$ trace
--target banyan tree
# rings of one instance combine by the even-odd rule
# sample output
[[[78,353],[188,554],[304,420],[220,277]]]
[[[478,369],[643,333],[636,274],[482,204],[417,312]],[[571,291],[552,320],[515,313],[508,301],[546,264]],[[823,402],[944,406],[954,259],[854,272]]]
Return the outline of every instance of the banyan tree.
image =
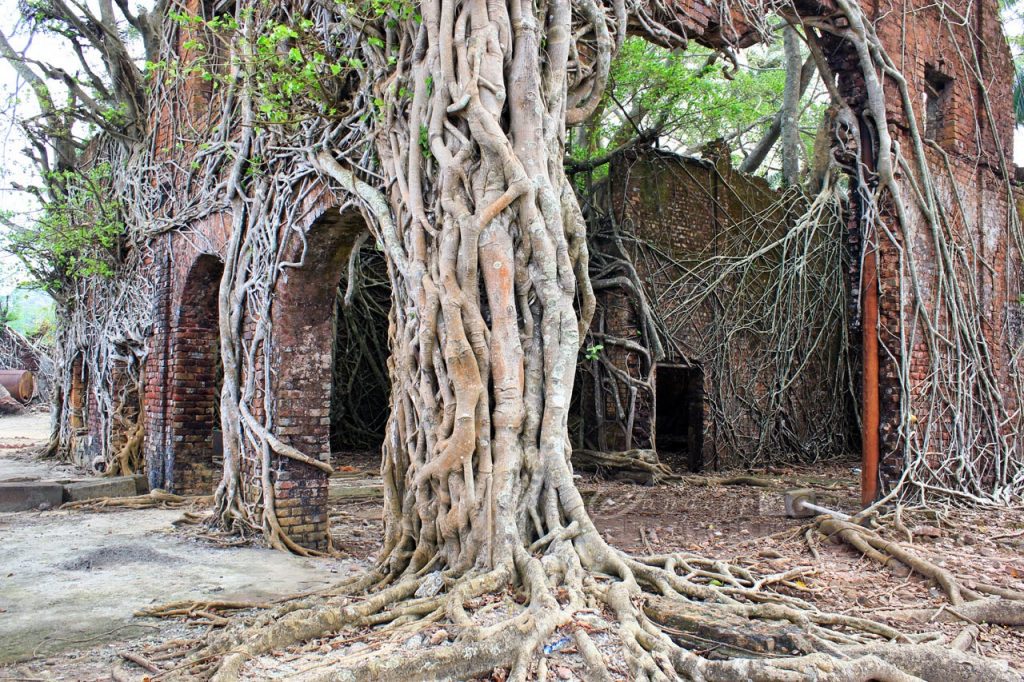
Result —
[[[316,333],[281,329],[281,306],[306,300],[306,327],[331,315],[304,298],[320,281],[338,277],[368,237],[385,259],[391,298],[388,329],[390,406],[382,448],[384,538],[371,570],[324,596],[298,599],[212,637],[184,662],[232,680],[248,658],[356,625],[391,627],[444,620],[457,635],[453,645],[406,655],[364,656],[347,668],[321,671],[315,679],[469,679],[505,667],[513,680],[544,673],[541,648],[558,633],[572,638],[593,679],[818,680],[1018,679],[1003,666],[914,638],[867,618],[826,612],[772,587],[789,576],[757,576],[743,567],[683,553],[635,557],[610,546],[594,526],[574,481],[567,425],[578,355],[596,303],[589,280],[587,226],[565,164],[567,130],[585,123],[602,101],[611,62],[629,34],[678,51],[694,40],[717,51],[729,69],[737,49],[787,30],[787,41],[802,40],[831,95],[828,155],[806,210],[811,217],[835,210],[840,184],[850,189],[846,215],[870,244],[933,233],[937,259],[948,271],[936,297],[914,304],[922,342],[934,351],[934,412],[963,409],[964,421],[942,437],[948,445],[983,445],[985,456],[960,462],[970,477],[995,462],[995,486],[969,493],[984,502],[1019,497],[1024,484],[1013,407],[994,377],[991,338],[964,315],[979,291],[959,285],[962,252],[950,241],[945,196],[915,115],[916,100],[869,14],[856,2],[596,0],[327,0],[158,3],[146,12],[109,0],[90,5],[51,0],[24,4],[26,22],[65,41],[83,61],[75,68],[21,54],[4,38],[0,50],[34,92],[40,113],[25,122],[32,157],[43,171],[38,193],[45,212],[35,234],[65,237],[71,224],[90,239],[27,256],[59,302],[65,387],[59,391],[57,450],[73,415],[73,382],[87,364],[94,376],[133,376],[92,386],[112,424],[129,402],[141,423],[139,401],[157,378],[145,372],[147,328],[161,320],[151,298],[155,272],[172,272],[176,264],[159,246],[176,232],[207,240],[219,259],[189,274],[186,283],[208,283],[209,317],[188,318],[190,331],[216,330],[222,389],[216,400],[224,451],[212,524],[300,553],[330,550],[328,541],[294,537],[286,518],[289,483],[309,481],[308,495],[321,495],[331,465],[303,440],[326,418],[288,408],[272,387],[302,394],[301,377],[284,366]],[[680,645],[644,609],[653,598],[693,606],[703,619],[787,622],[803,631],[800,649],[785,657],[713,660]],[[974,83],[981,128],[1006,191],[1010,177],[993,108],[984,87],[989,66],[973,41],[951,58]],[[982,620],[1020,623],[1020,613],[979,584],[969,587],[932,564],[900,556],[947,591],[954,606],[980,610]],[[909,478],[957,492],[950,476],[925,481],[929,447],[906,431],[901,442]],[[891,549],[849,523],[826,520],[824,531],[884,560]],[[141,427],[110,456],[118,471],[139,468]],[[587,624],[587,613],[603,613],[615,626],[599,649]],[[911,247],[901,262],[909,291],[921,287]],[[971,23],[974,6],[943,14],[942,27]],[[496,595],[503,607],[480,614],[467,606],[483,595]],[[889,131],[893,106],[907,117],[906,130]],[[307,220],[314,206],[331,206],[327,220]],[[608,645],[621,653],[624,670],[602,655]],[[1006,202],[1013,240],[1020,241],[1019,222]],[[900,424],[923,420],[906,406]]]

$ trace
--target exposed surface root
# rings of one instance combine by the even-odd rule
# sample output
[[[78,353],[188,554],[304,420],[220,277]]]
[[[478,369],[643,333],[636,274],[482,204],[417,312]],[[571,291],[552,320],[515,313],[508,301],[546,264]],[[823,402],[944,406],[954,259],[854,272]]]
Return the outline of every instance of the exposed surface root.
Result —
[[[142,461],[143,455],[142,450],[145,434],[144,424],[141,411],[135,423],[128,431],[125,442],[115,455],[104,473],[109,476],[131,475],[143,470]]]
[[[169,493],[160,489],[156,489],[145,495],[122,497],[105,497],[66,503],[59,508],[63,510],[87,510],[91,511],[158,508],[165,509],[174,509],[210,506],[213,501],[213,496],[182,496]]]
[[[1019,680],[1020,676],[1004,667],[978,658],[965,656],[946,647],[927,645],[900,646],[883,644],[851,648],[842,652],[850,658],[839,660],[832,656],[819,654],[774,661],[770,666],[759,660],[709,661],[683,649],[675,653],[673,659],[677,670],[691,679],[705,682],[735,682],[742,680],[757,682],[775,682],[812,679],[824,682],[848,682],[874,680],[889,682],[906,682],[922,680],[941,680],[951,682],[969,682],[973,680]]]
[[[1024,592],[1017,591],[986,584],[956,575],[936,564],[923,558],[901,543],[884,538],[876,532],[853,523],[821,515],[816,521],[817,529],[835,542],[847,544],[874,561],[898,571],[907,569],[932,580],[944,591],[951,605],[937,611],[929,609],[904,611],[893,615],[911,620],[930,621],[938,617],[957,618],[972,623],[986,623],[1010,626],[1024,625]]]
[[[755,576],[742,567],[683,553],[632,560],[587,533],[574,539],[554,538],[540,554],[519,550],[513,560],[490,572],[470,571],[460,576],[439,572],[408,575],[395,580],[376,570],[315,596],[298,596],[274,605],[215,603],[204,605],[180,603],[147,610],[148,615],[193,615],[264,606],[255,616],[234,619],[228,628],[208,638],[201,648],[186,648],[174,674],[212,672],[214,681],[246,678],[246,665],[254,658],[325,637],[341,637],[343,643],[371,631],[376,636],[406,639],[441,624],[444,628],[434,646],[418,648],[379,646],[367,647],[300,672],[298,680],[465,680],[506,668],[511,680],[542,679],[547,675],[547,654],[571,641],[588,670],[588,679],[771,681],[812,679],[833,681],[874,680],[1021,680],[1006,664],[985,660],[939,643],[921,643],[927,636],[912,636],[870,619],[820,611],[803,600],[771,590],[793,580],[795,575]],[[604,569],[595,568],[596,555]]]
[[[572,454],[573,465],[578,471],[593,472],[612,479],[633,481],[647,485],[653,485],[673,480],[679,480],[679,476],[659,460],[657,453],[653,450],[637,449],[620,452],[606,452],[582,449],[575,449]]]

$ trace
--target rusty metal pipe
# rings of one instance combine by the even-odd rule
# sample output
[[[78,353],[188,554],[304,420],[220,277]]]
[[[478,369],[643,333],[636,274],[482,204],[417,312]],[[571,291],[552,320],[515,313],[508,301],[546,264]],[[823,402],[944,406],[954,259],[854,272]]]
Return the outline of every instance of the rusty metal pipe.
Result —
[[[23,403],[31,400],[35,394],[35,383],[34,376],[31,371],[16,369],[9,370],[0,370],[0,383],[11,395],[15,399]]]
[[[863,314],[862,332],[863,370],[862,427],[861,501],[866,508],[878,498],[879,478],[879,441],[880,413],[879,405],[878,302],[877,252],[874,246],[868,245],[864,257],[862,310]]]
[[[880,427],[879,358],[878,328],[879,324],[879,293],[878,252],[875,233],[869,221],[865,221],[861,212],[862,239],[864,254],[861,277],[862,393],[862,419],[861,502],[866,507],[877,501],[879,491]],[[862,161],[868,169],[876,169],[874,137],[871,133],[871,123],[861,115],[859,127]]]

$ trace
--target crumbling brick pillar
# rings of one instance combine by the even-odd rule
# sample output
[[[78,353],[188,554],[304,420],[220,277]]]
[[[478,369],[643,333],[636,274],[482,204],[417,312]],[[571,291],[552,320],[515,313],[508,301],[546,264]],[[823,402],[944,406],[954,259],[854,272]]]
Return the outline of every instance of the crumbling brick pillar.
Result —
[[[70,451],[73,461],[82,466],[88,466],[92,453],[92,437],[90,433],[90,408],[95,412],[95,400],[90,400],[89,381],[89,368],[80,352],[72,362],[72,373],[69,398],[71,437]]]
[[[143,367],[143,391],[142,404],[145,434],[143,448],[147,478],[151,489],[163,489],[170,474],[168,453],[170,449],[166,430],[167,404],[166,386],[169,380],[169,345],[171,318],[170,253],[161,248],[154,257],[151,264],[154,288],[153,305],[151,313],[153,326],[151,335],[148,340],[146,357]]]
[[[79,355],[72,361],[70,397],[69,395],[70,417],[69,423],[72,429],[76,431],[85,427],[86,407],[86,397],[87,383],[83,373],[83,357]]]
[[[302,267],[286,269],[279,282],[272,311],[273,321],[271,391],[276,412],[275,433],[282,441],[321,461],[330,462],[330,418],[337,287],[356,237],[366,228],[361,216],[356,210],[341,213],[334,208],[321,213],[308,230],[304,253],[301,244],[295,244],[295,253],[288,260],[303,263]],[[328,476],[319,469],[284,457],[274,456],[272,474],[277,514],[282,527],[296,543],[311,549],[326,549],[328,541],[327,528]]]

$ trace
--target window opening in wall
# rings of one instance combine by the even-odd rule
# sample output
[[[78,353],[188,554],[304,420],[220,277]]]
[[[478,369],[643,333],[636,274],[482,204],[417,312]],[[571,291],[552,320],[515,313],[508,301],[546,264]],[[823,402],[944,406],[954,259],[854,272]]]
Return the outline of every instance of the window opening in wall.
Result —
[[[205,90],[209,95],[216,86],[217,77],[225,77],[230,71],[230,64],[232,27],[236,27],[236,16],[237,6],[235,0],[215,0],[204,2],[202,9],[202,17],[207,23],[200,27],[193,27],[188,30],[195,33],[190,37],[199,43],[193,66],[198,69]]]
[[[946,123],[950,97],[952,90],[952,79],[933,67],[927,65],[925,73],[925,91],[924,95],[925,103],[925,137],[936,141],[940,140],[942,130]]]
[[[236,0],[211,0],[204,3],[204,14],[207,19],[211,19],[216,16],[220,16],[225,15],[234,16],[236,9]]]
[[[656,407],[655,430],[658,455],[663,461],[680,468],[685,467],[694,472],[702,470],[704,464],[703,457],[704,396],[702,368],[696,366],[659,365],[656,370]]]

